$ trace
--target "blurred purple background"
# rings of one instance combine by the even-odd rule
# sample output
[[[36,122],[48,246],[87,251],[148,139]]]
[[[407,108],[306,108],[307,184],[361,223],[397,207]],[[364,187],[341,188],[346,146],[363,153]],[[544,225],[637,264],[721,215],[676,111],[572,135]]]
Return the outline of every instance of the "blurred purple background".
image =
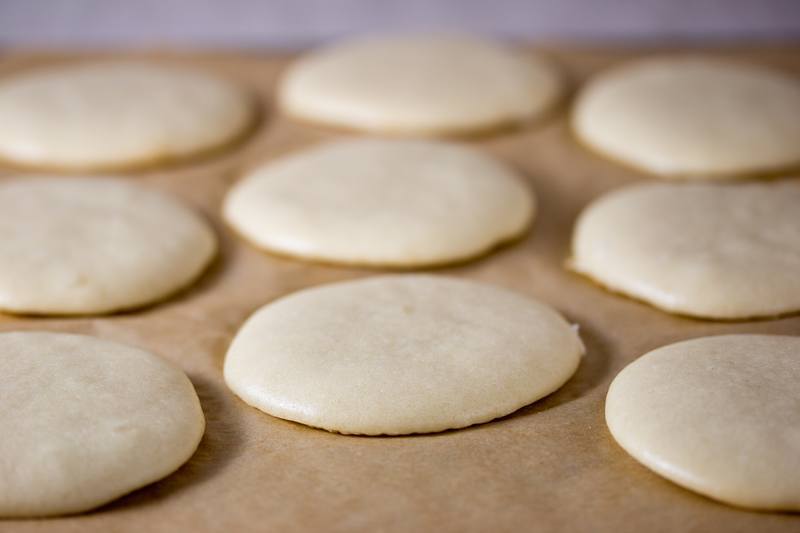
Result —
[[[557,41],[576,40],[634,40],[660,42],[673,39],[710,40],[761,39],[796,39],[800,37],[800,0],[414,0],[56,0],[0,0],[0,45],[43,47],[61,45],[84,46],[112,45],[123,46],[147,45],[257,47],[297,47],[356,32],[395,29],[459,29],[533,40]]]

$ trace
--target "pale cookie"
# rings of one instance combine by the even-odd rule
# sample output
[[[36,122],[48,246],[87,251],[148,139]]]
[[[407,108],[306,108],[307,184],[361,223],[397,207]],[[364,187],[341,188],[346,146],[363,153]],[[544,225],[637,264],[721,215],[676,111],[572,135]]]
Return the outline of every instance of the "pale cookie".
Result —
[[[294,117],[335,126],[397,134],[436,134],[469,133],[517,123],[540,115],[554,104],[561,91],[559,76],[549,64],[535,53],[525,53],[474,37],[454,35],[396,35],[363,38],[334,45],[301,58],[291,65],[283,77],[279,89],[279,103],[284,110]]]
[[[610,193],[594,201],[579,217],[573,236],[571,268],[590,277],[611,289],[645,301],[666,311],[710,319],[737,319],[774,316],[800,310],[800,185],[789,182],[730,185],[716,184],[651,184],[630,186]]]
[[[641,60],[598,74],[579,94],[572,117],[573,128],[578,137],[590,147],[616,160],[665,177],[687,178],[700,177],[725,177],[771,172],[800,165],[800,78],[765,68],[705,57],[678,56]]]
[[[184,373],[166,361],[143,350],[87,336],[37,332],[0,333],[0,385],[3,407],[0,414],[0,517],[39,517],[81,512],[92,509],[172,473],[193,455],[204,433],[205,419],[195,390]]]
[[[106,313],[138,307],[158,301],[187,286],[201,274],[216,253],[216,237],[206,222],[189,209],[167,196],[121,179],[99,178],[23,177],[0,183],[0,309],[11,312],[39,314],[83,314]]]
[[[639,462],[677,484],[726,503],[755,509],[800,511],[800,337],[757,335],[728,335],[702,338],[677,343],[654,350],[630,364],[613,380],[606,401],[606,418],[609,429],[619,444]]]
[[[233,83],[196,71],[181,67],[129,62],[102,62],[100,63],[47,67],[7,76],[0,81],[0,158],[26,166],[66,169],[124,168],[183,158],[213,149],[232,141],[243,133],[253,121],[256,111],[251,96]]]
[[[367,139],[337,142],[299,152],[268,163],[252,172],[234,187],[225,200],[224,215],[228,222],[247,239],[266,250],[297,257],[328,262],[371,266],[416,267],[462,261],[485,253],[500,244],[518,237],[529,227],[535,212],[534,194],[511,169],[488,156],[469,148],[441,142],[427,141]]]
[[[225,382],[245,402],[271,415],[340,433],[379,435],[435,432],[477,424],[504,416],[557,390],[576,372],[584,349],[576,331],[549,306],[502,289],[454,278],[417,275],[395,275],[327,285],[297,292],[260,308],[240,329],[229,348],[224,365]]]

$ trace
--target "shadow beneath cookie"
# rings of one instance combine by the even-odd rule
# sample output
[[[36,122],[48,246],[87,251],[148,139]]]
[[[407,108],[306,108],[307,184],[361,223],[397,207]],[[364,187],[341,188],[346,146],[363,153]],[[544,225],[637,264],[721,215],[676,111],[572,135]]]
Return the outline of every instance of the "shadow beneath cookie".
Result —
[[[413,435],[418,437],[446,435],[455,432],[474,431],[479,430],[485,426],[502,424],[508,421],[536,414],[546,410],[552,409],[580,398],[604,383],[608,376],[610,367],[610,356],[611,350],[603,336],[593,328],[581,325],[580,332],[581,339],[585,345],[586,351],[576,372],[563,386],[553,393],[510,414],[487,422],[466,427],[428,435]]]
[[[206,221],[212,229],[217,239],[218,249],[213,259],[198,278],[185,288],[171,296],[166,303],[175,304],[180,304],[200,294],[208,291],[216,287],[228,268],[228,262],[234,251],[235,245],[231,236],[227,233],[223,223],[210,217],[204,217]]]
[[[532,415],[570,402],[580,398],[604,383],[609,376],[611,348],[601,334],[592,328],[581,324],[580,335],[586,349],[586,353],[574,375],[558,390],[547,396],[505,416],[470,426],[433,433],[420,433],[400,435],[341,435],[350,438],[382,439],[387,438],[397,439],[410,438],[432,438],[443,437],[459,433],[479,430],[488,425],[502,424],[510,420]]]
[[[199,397],[206,419],[206,429],[198,448],[189,461],[172,474],[161,480],[141,488],[102,507],[94,512],[109,512],[149,505],[165,499],[191,485],[200,484],[212,478],[224,470],[228,464],[242,452],[243,438],[238,416],[224,398],[228,393],[223,386],[198,376],[190,376]]]
[[[581,324],[580,331],[580,336],[586,348],[586,352],[575,374],[560,389],[549,395],[504,417],[495,420],[494,422],[525,416],[556,407],[582,397],[605,382],[609,376],[611,348],[601,334],[592,328]]]
[[[133,315],[159,307],[180,306],[204,294],[217,288],[229,268],[229,263],[234,254],[236,244],[233,237],[227,230],[224,223],[209,215],[202,217],[211,228],[217,240],[217,250],[214,256],[204,270],[193,280],[184,287],[160,300],[134,309],[117,312],[112,316],[124,316]]]

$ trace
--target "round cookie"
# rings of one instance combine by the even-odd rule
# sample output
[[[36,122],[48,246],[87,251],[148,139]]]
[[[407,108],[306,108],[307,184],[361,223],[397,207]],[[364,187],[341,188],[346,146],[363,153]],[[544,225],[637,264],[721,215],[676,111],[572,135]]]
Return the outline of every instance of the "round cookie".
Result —
[[[579,217],[573,235],[571,268],[590,277],[609,288],[674,313],[713,319],[737,319],[774,316],[800,310],[800,185],[789,182],[759,184],[651,184],[630,186],[607,194],[593,202]]]
[[[577,333],[559,314],[546,305],[502,289],[453,278],[418,275],[395,275],[327,285],[297,292],[265,306],[250,317],[234,338],[224,362],[224,377],[229,387],[248,404],[277,417],[345,434],[390,435],[435,432],[482,423],[510,413],[557,390],[574,374],[584,350]]]
[[[94,508],[172,473],[193,455],[204,433],[205,421],[197,395],[185,374],[168,362],[143,350],[87,336],[39,332],[0,333],[0,388],[3,392],[3,408],[0,415],[0,517],[38,517],[80,512]]]
[[[267,250],[296,257],[329,262],[371,266],[416,267],[456,262],[475,257],[522,234],[530,226],[535,210],[534,195],[510,169],[488,156],[469,148],[433,141],[364,139],[330,143],[270,162],[254,171],[235,186],[225,200],[224,215],[228,222],[250,241]]]
[[[8,76],[0,81],[0,158],[25,166],[73,170],[125,168],[184,158],[222,146],[240,136],[254,121],[256,110],[251,96],[231,82],[185,68],[132,62],[102,62],[98,63],[47,67]]]
[[[0,310],[20,313],[43,314],[82,314],[105,313],[138,307],[157,301],[187,286],[199,276],[216,253],[216,238],[209,226],[195,213],[168,197],[121,179],[98,178],[26,177],[0,183]]]
[[[554,104],[562,89],[557,72],[543,59],[534,53],[522,53],[489,41],[458,35],[395,35],[351,40],[312,53],[294,62],[282,78],[279,88],[279,105],[289,114],[302,119],[334,126],[397,134],[438,134],[471,133],[517,123],[540,115]]]
[[[606,420],[611,433],[620,445],[637,460],[655,472],[680,485],[726,503],[755,509],[800,511],[800,401],[800,337],[757,335],[727,335],[695,339],[666,346],[650,352],[627,366],[612,382],[606,401]]]
[[[652,173],[672,178],[725,177],[771,172],[800,165],[800,79],[767,68],[703,57],[678,56],[640,60],[602,73],[588,83],[578,96],[572,118],[573,129],[581,141],[602,154]]]

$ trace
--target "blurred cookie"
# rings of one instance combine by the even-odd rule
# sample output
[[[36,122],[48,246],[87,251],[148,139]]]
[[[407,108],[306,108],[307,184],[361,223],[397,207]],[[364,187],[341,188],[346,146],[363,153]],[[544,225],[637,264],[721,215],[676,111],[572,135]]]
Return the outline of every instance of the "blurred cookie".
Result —
[[[198,398],[191,383],[184,373],[163,359],[139,349],[87,336],[39,332],[0,333],[0,384],[4,406],[0,414],[0,517],[37,517],[82,512],[102,505],[120,496],[171,474],[193,455],[204,432],[205,420]]]
[[[90,64],[55,66],[23,72],[0,79],[0,159],[26,166],[71,170],[126,168],[184,158],[222,146],[240,136],[254,121],[256,111],[253,98],[234,83],[182,67],[129,62],[102,62]]]
[[[619,161],[665,177],[682,178],[710,177],[719,178],[777,171],[800,165],[800,79],[767,68],[703,57],[679,56],[640,60],[601,73],[589,82],[579,94],[572,116],[573,129],[580,140],[599,152]]]
[[[401,134],[438,134],[471,133],[513,124],[538,116],[551,107],[558,98],[561,87],[559,76],[546,61],[534,53],[517,51],[479,38],[454,35],[396,35],[352,40],[315,51],[293,63],[283,77],[279,91],[279,105],[290,115],[313,122],[368,131]]]
[[[85,314],[106,313],[133,308],[155,302],[187,286],[201,274],[216,252],[216,236],[202,218],[176,201],[162,194],[120,179],[101,178],[25,177],[0,183],[0,309],[20,313],[49,314]]]
[[[325,144],[272,161],[251,172],[230,191],[224,203],[224,215],[228,222],[250,241],[268,250],[297,257],[328,262],[371,266],[416,267],[455,262],[475,257],[523,233],[531,223],[535,210],[534,196],[513,171],[491,157],[466,147],[433,141],[363,139]]]
[[[736,319],[773,316],[800,310],[800,184],[787,182],[759,184],[653,184],[629,186],[600,197],[580,215],[574,231],[570,267],[608,287],[671,312],[712,319]]]

